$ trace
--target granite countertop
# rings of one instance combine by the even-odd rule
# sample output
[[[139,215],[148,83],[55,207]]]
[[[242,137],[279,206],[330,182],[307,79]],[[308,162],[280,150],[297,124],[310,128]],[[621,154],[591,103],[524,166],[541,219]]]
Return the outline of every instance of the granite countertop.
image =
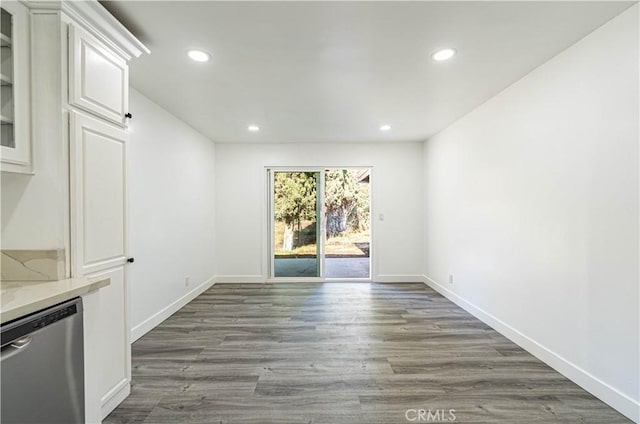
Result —
[[[0,323],[4,323],[76,297],[97,290],[110,284],[110,279],[105,277],[95,278],[86,278],[80,277],[53,281],[0,281]]]

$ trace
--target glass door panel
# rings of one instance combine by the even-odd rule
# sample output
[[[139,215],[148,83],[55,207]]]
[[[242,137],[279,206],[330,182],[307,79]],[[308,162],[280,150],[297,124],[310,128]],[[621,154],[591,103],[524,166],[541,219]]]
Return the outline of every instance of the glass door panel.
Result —
[[[370,168],[338,168],[326,170],[324,178],[324,218],[326,233],[326,240],[324,245],[325,271],[325,277],[329,279],[369,279],[371,274],[370,245]]]
[[[5,8],[0,8],[0,145],[12,149],[16,148],[14,133],[14,111],[13,100],[14,96],[13,81],[13,46],[12,42],[13,38],[13,17]]]
[[[273,245],[273,277],[317,278],[321,276],[320,241],[320,224],[317,219],[321,216],[320,187],[321,176],[319,172],[305,172],[273,171],[272,177]]]

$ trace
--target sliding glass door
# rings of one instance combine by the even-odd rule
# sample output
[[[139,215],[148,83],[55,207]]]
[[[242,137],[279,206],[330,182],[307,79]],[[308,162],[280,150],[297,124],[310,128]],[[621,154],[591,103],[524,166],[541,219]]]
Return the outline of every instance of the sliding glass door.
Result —
[[[270,278],[315,279],[369,279],[371,275],[370,240],[370,168],[322,168],[318,169],[269,169],[269,179],[271,259]]]
[[[305,278],[321,276],[320,243],[320,230],[322,226],[317,220],[321,215],[320,188],[321,172],[306,172],[272,171],[272,205],[273,219],[272,223],[273,259],[273,278],[290,277]]]
[[[324,197],[323,201],[324,231],[325,241],[323,251],[324,265],[324,277],[328,279],[366,279],[370,278],[371,263],[370,258],[370,168],[334,168],[325,170],[324,177]]]

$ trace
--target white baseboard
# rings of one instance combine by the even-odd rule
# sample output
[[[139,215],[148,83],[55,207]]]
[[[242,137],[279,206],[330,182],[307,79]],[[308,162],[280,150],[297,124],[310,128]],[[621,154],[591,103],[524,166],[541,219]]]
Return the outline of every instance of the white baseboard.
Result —
[[[383,283],[411,283],[415,282],[424,283],[424,276],[419,274],[396,275],[394,274],[379,274],[374,277],[374,282]]]
[[[215,283],[265,283],[265,278],[261,275],[215,275]]]
[[[211,277],[183,296],[170,304],[143,322],[132,328],[130,336],[132,343],[154,328],[195,298],[209,288],[216,282],[215,277]]]
[[[101,415],[102,419],[106,418],[121,402],[129,396],[131,388],[128,378],[124,378],[111,390],[101,399]]]
[[[425,275],[423,278],[423,282],[453,302],[493,328],[512,341],[535,356],[542,361],[615,409],[636,423],[640,422],[640,403],[601,380],[534,340],[512,327],[508,324],[449,290]]]

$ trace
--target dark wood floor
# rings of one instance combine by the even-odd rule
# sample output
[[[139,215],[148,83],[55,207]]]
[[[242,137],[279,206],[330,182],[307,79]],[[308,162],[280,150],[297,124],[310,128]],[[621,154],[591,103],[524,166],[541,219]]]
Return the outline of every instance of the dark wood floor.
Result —
[[[331,284],[215,285],[134,344],[132,394],[107,418],[106,423],[327,423],[408,423],[407,417],[416,419],[420,409],[429,411],[443,422],[451,418],[450,409],[460,423],[553,423],[557,422],[626,423],[630,421],[423,284]]]

